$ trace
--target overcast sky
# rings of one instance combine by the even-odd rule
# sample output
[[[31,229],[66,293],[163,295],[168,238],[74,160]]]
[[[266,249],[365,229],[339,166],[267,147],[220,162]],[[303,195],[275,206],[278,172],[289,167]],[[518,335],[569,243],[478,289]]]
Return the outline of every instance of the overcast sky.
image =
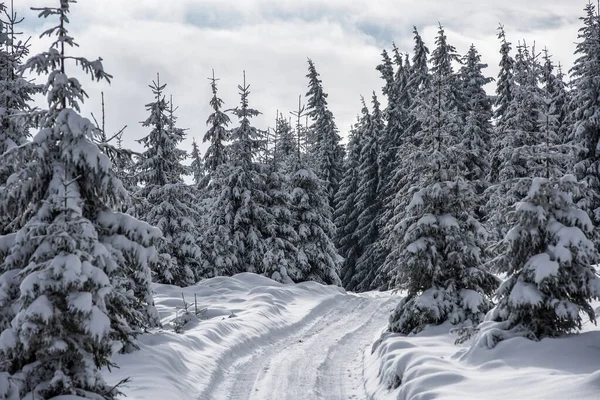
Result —
[[[298,95],[307,93],[307,57],[313,59],[320,74],[340,131],[344,137],[360,109],[359,95],[369,96],[374,89],[379,93],[383,82],[375,68],[381,60],[380,52],[394,41],[401,51],[410,52],[413,47],[412,25],[416,25],[431,50],[439,21],[445,26],[449,42],[463,55],[471,43],[475,44],[488,64],[487,75],[495,77],[497,73],[499,43],[496,37],[498,24],[502,23],[513,46],[519,40],[535,43],[540,51],[546,45],[556,60],[570,68],[583,8],[588,0],[301,0],[81,0],[72,6],[70,33],[81,46],[72,53],[94,59],[102,56],[106,71],[115,76],[111,85],[81,80],[90,97],[82,109],[84,115],[100,114],[100,92],[105,91],[108,131],[115,131],[126,124],[125,143],[136,150],[141,148],[135,141],[149,132],[138,123],[147,117],[144,105],[153,100],[149,85],[158,71],[179,109],[179,126],[190,129],[184,147],[189,148],[192,137],[200,142],[205,132],[211,94],[208,78],[213,68],[219,80],[219,92],[227,108],[235,107],[239,101],[237,85],[241,83],[243,69],[251,86],[250,105],[263,113],[255,122],[260,129],[272,126],[278,109],[286,114],[297,108]],[[32,53],[44,49],[48,42],[37,39],[42,30],[56,22],[40,20],[30,6],[55,6],[59,0],[15,0],[16,11],[26,19],[22,27],[26,35],[32,36]]]

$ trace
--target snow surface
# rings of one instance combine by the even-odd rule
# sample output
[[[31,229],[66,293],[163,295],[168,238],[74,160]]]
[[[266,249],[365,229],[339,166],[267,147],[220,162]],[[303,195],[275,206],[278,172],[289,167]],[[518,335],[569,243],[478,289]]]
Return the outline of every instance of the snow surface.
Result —
[[[424,400],[433,399],[456,400],[473,399],[496,400],[597,399],[600,388],[600,330],[588,321],[582,334],[536,342],[517,337],[500,342],[494,349],[478,348],[469,349],[470,342],[455,346],[456,335],[450,333],[451,324],[428,328],[416,335],[406,336],[384,332],[389,314],[401,297],[387,292],[371,292],[357,295],[333,286],[324,286],[311,282],[287,285],[253,274],[245,273],[229,278],[223,277],[213,278],[183,289],[168,285],[154,285],[156,303],[164,329],[140,336],[140,351],[114,357],[121,368],[103,371],[109,385],[129,376],[131,380],[122,390],[130,400],[189,399],[198,400],[270,400]],[[182,293],[192,314],[182,318]],[[182,333],[175,333],[172,328],[181,320],[186,321]],[[77,400],[76,396],[60,396],[54,400]],[[195,314],[194,293],[198,300],[198,318]]]
[[[183,289],[169,285],[154,285],[156,305],[165,329],[140,336],[140,350],[131,354],[117,355],[114,359],[120,368],[102,371],[109,384],[115,384],[127,376],[132,379],[122,390],[130,400],[198,399],[202,400],[257,399],[292,399],[297,400],[365,398],[362,375],[362,360],[364,352],[384,329],[393,306],[399,300],[388,293],[349,294],[336,286],[324,286],[313,282],[285,285],[261,276],[245,273],[230,277],[216,277]],[[198,318],[192,315],[180,334],[174,332],[172,328],[183,307],[182,292],[194,315],[194,293],[198,300]]]
[[[454,344],[457,336],[449,332],[453,326],[447,323],[441,326],[428,328],[416,335],[407,336],[385,332],[366,354],[365,359],[366,390],[370,399],[385,400],[428,400],[433,399],[456,400],[475,399],[482,400],[564,400],[568,399],[589,400],[600,398],[600,329],[590,322],[586,322],[582,334],[535,342],[519,337],[502,341],[493,349],[478,347],[469,350],[470,342],[459,345]],[[600,303],[594,303],[598,314]]]

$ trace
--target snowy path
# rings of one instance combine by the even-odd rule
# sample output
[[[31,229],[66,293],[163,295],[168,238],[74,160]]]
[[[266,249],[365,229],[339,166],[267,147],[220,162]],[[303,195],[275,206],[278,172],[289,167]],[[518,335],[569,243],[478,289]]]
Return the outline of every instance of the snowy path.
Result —
[[[311,314],[291,329],[273,339],[269,344],[256,348],[245,355],[241,354],[224,369],[215,380],[216,384],[200,395],[200,400],[216,399],[241,400],[283,400],[287,399],[300,400],[334,400],[365,399],[363,372],[363,359],[365,349],[372,344],[376,337],[386,325],[387,319],[396,299],[384,294],[342,295],[329,307],[320,307],[318,313]]]

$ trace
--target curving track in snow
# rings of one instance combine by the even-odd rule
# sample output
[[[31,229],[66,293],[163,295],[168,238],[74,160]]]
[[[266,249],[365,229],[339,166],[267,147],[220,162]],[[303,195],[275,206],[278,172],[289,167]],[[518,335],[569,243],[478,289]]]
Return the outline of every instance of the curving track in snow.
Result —
[[[365,349],[372,344],[380,332],[385,328],[390,311],[394,304],[394,299],[386,294],[369,293],[364,295],[350,294],[338,297],[329,307],[320,307],[318,313],[312,313],[306,318],[283,333],[276,335],[270,343],[253,349],[246,354],[240,354],[223,367],[213,385],[200,395],[200,400],[334,400],[365,399],[363,372],[363,360]]]

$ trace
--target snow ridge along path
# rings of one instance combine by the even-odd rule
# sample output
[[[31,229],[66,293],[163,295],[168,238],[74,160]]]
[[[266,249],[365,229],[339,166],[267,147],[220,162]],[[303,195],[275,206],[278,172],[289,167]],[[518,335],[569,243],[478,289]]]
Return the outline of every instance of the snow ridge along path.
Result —
[[[200,400],[226,399],[231,400],[304,400],[334,400],[363,399],[367,398],[364,388],[363,365],[364,352],[385,328],[390,311],[396,299],[386,294],[377,294],[369,293],[360,295],[348,294],[337,297],[335,302],[325,309],[318,307],[318,313],[312,314],[292,330],[284,330],[286,334],[278,335],[269,344],[258,347],[246,354],[238,354],[239,357],[223,368],[218,384],[201,395]]]

